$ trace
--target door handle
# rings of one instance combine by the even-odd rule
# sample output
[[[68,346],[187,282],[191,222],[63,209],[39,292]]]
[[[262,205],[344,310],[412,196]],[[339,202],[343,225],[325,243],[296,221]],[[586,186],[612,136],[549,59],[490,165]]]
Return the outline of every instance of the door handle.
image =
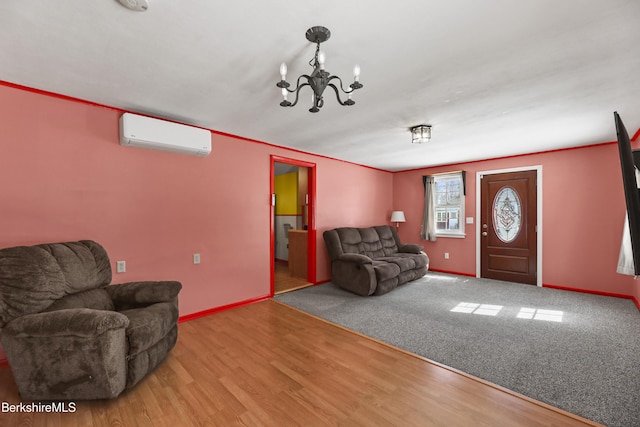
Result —
[[[486,232],[482,232],[482,236],[486,236],[489,234]]]

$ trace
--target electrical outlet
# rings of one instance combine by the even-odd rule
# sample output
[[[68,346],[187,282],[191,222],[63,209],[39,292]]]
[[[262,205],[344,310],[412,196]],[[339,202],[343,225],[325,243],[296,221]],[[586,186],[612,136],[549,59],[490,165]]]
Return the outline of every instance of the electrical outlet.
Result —
[[[445,254],[444,252],[444,257],[445,259],[449,259],[449,254],[447,251]]]
[[[116,272],[118,273],[122,273],[126,272],[126,261],[117,261],[116,264]]]
[[[193,263],[196,264],[200,264],[200,255],[199,253],[195,253],[193,256]]]

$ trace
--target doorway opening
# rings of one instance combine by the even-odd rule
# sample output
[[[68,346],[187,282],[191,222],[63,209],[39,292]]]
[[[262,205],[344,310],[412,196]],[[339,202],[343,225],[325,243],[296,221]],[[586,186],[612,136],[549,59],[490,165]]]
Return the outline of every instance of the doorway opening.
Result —
[[[271,295],[287,292],[314,284],[316,267],[315,192],[315,164],[277,156],[271,156],[271,260],[272,264],[271,277]]]

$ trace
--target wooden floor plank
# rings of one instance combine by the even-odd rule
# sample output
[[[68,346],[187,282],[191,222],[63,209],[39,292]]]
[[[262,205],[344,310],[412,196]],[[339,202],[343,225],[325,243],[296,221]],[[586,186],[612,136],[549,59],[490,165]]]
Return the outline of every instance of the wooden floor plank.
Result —
[[[278,294],[295,290],[313,285],[306,280],[306,279],[294,276],[289,272],[288,265],[276,261],[274,269],[274,294]]]
[[[315,318],[272,300],[267,300],[179,324],[179,337],[177,345],[163,364],[134,388],[115,399],[107,401],[77,401],[77,410],[74,414],[0,413],[0,425],[5,426],[138,426],[201,426],[372,426],[497,426],[524,427],[547,426],[569,427],[598,425],[466,375]],[[10,369],[0,369],[0,401],[16,404],[21,402]]]

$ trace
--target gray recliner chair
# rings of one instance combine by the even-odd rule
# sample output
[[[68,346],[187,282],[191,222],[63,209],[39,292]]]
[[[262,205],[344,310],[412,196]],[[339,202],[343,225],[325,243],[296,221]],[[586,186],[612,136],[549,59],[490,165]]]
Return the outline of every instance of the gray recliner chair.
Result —
[[[134,386],[165,359],[177,341],[178,300],[181,284],[175,281],[152,281],[110,285],[112,274],[108,256],[104,248],[94,241],[84,241],[13,247],[0,250],[0,340],[22,397],[35,400],[72,400],[114,398],[125,390]]]

